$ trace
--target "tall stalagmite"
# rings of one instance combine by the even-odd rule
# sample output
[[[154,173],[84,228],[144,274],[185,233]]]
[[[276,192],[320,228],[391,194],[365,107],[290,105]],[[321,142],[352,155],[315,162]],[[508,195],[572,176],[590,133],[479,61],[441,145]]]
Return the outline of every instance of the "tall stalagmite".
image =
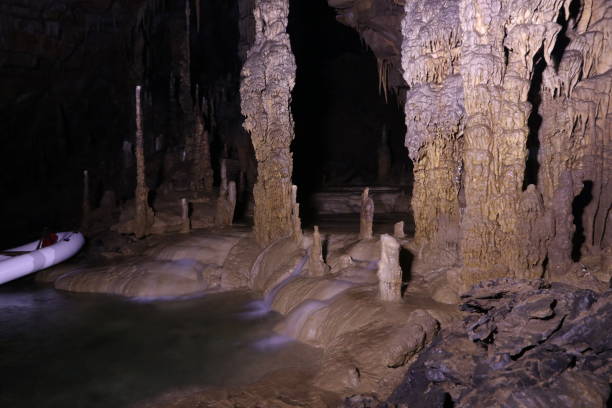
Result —
[[[254,220],[254,227],[256,238],[261,245],[265,245],[280,237],[292,234],[293,227],[292,214],[292,155],[290,151],[290,144],[294,137],[293,122],[290,110],[291,91],[294,87],[296,67],[294,57],[291,51],[289,36],[286,31],[289,8],[289,0],[256,0],[253,12],[255,23],[255,41],[247,54],[247,58],[242,70],[241,97],[242,114],[246,117],[243,126],[251,135],[258,165],[258,177],[253,193],[255,201]]]
[[[149,233],[149,228],[153,221],[153,215],[148,203],[148,195],[149,191],[146,182],[144,144],[144,139],[142,123],[141,87],[137,85],[136,90],[136,167],[137,173],[135,197],[135,210],[134,233],[137,238],[141,238],[145,236]]]

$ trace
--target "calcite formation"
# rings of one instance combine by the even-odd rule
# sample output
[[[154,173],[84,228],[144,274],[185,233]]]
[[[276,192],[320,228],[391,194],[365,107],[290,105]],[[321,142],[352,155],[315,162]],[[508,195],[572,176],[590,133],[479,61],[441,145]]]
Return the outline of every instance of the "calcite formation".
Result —
[[[576,237],[572,221],[583,229],[585,240],[583,253],[598,254],[610,244],[609,214],[612,198],[609,182],[612,167],[608,152],[612,135],[609,116],[611,85],[610,15],[612,2],[603,0],[575,4],[562,0],[514,1],[439,0],[405,2],[405,15],[402,24],[402,64],[404,80],[409,87],[406,98],[407,147],[414,164],[414,186],[412,203],[416,225],[415,240],[423,246],[438,238],[441,219],[444,226],[459,226],[459,259],[464,266],[458,280],[467,285],[490,277],[503,276],[533,278],[541,276],[548,255],[551,270],[563,270],[568,263]],[[537,185],[527,185],[525,175],[530,116],[539,113],[542,118],[540,129],[531,129],[539,140]],[[532,112],[532,103],[539,103],[538,112]],[[573,220],[573,213],[578,209],[580,219]]]
[[[313,242],[310,251],[309,255],[308,268],[308,276],[323,276],[327,274],[330,270],[329,266],[325,264],[323,257],[323,249],[321,237],[318,226],[314,226],[313,237]]]
[[[612,175],[612,157],[609,152],[612,136],[611,102],[612,86],[612,1],[601,1],[585,2],[579,14],[569,21],[566,34],[569,41],[556,69],[554,63],[547,65],[543,73],[539,111],[542,121],[539,135],[540,139],[538,185],[542,193],[545,206],[551,215],[552,221],[551,241],[548,249],[549,267],[553,275],[564,273],[571,262],[572,240],[577,232],[574,225],[582,225],[584,237],[583,254],[598,255],[612,244],[612,231],[610,217],[612,194],[610,183]],[[577,214],[578,218],[574,220],[572,210],[574,199],[579,196],[590,199]]]
[[[373,200],[369,196],[369,188],[366,187],[363,191],[361,198],[360,228],[359,237],[361,239],[371,239],[373,235],[373,226],[374,208],[374,204]]]
[[[393,237],[387,234],[382,234],[380,240],[380,259],[377,273],[379,281],[379,296],[382,301],[396,302],[401,300],[402,272],[399,262],[399,258],[400,246],[398,241]]]
[[[294,229],[291,174],[293,165],[290,144],[294,137],[293,122],[290,110],[291,91],[294,87],[296,67],[294,57],[291,50],[289,37],[286,31],[289,5],[287,0],[257,0],[254,5],[253,14],[255,22],[255,42],[249,50],[242,71],[242,81],[240,89],[242,113],[246,117],[243,126],[250,134],[258,165],[258,175],[253,194],[255,200],[254,219],[254,229],[257,240],[261,245],[265,245],[280,237],[290,235]]]

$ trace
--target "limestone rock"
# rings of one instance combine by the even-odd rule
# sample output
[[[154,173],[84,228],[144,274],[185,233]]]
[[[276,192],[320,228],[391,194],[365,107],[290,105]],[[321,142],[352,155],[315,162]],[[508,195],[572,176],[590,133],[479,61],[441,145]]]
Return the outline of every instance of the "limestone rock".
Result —
[[[245,117],[243,126],[251,135],[258,165],[258,177],[253,193],[255,199],[254,226],[257,239],[261,245],[266,245],[278,238],[288,235],[292,230],[292,158],[289,146],[294,137],[293,122],[290,110],[291,92],[295,83],[295,60],[291,50],[289,37],[286,30],[289,7],[287,0],[256,0],[253,11],[255,23],[255,42],[249,50],[242,71],[242,81],[240,89],[242,112]]]
[[[609,380],[612,370],[612,341],[604,328],[612,324],[612,292],[597,293],[559,284],[550,285],[540,280],[520,281],[509,279],[498,279],[480,284],[464,295],[463,310],[470,313],[464,320],[444,329],[441,333],[411,367],[402,385],[396,389],[388,402],[416,407],[443,407],[449,404],[460,407],[488,406],[492,407],[513,406],[546,407],[550,406],[567,407],[581,406],[604,407],[610,395]]]

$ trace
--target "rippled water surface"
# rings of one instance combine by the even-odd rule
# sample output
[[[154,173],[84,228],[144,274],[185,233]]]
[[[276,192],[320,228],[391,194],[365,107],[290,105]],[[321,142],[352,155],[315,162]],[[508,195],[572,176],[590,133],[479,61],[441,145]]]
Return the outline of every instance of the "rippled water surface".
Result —
[[[26,281],[0,286],[0,407],[125,407],[135,402],[149,399],[176,388],[205,385],[238,385],[252,381],[276,369],[297,366],[303,367],[312,363],[317,355],[311,348],[273,336],[272,328],[280,318],[276,313],[248,319],[247,307],[255,298],[253,294],[241,293],[210,295],[195,298],[151,301],[136,301],[112,296],[76,294],[61,292]]]

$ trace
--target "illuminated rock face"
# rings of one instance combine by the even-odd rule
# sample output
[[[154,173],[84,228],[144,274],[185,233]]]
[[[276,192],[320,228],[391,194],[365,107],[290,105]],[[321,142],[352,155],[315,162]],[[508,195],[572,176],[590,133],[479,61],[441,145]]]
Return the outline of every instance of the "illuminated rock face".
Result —
[[[459,226],[459,258],[463,265],[459,280],[466,285],[497,276],[532,278],[541,276],[543,263],[548,255],[552,271],[560,270],[570,262],[573,232],[572,204],[576,196],[589,194],[593,197],[585,207],[580,220],[586,240],[583,252],[597,253],[610,244],[609,214],[612,194],[609,184],[612,162],[607,151],[612,139],[609,110],[612,79],[610,39],[612,1],[583,2],[578,8],[563,0],[517,1],[461,0],[406,2],[402,31],[402,60],[403,76],[409,88],[406,98],[407,147],[415,166],[415,182],[412,202],[415,218],[417,243],[433,245],[441,223]],[[540,94],[539,114],[543,121],[537,133],[539,141],[537,185],[525,186],[529,118],[532,113],[530,94]]]
[[[290,110],[291,91],[294,87],[296,67],[294,57],[291,51],[289,37],[286,31],[289,4],[287,0],[260,0],[255,2],[253,13],[255,22],[255,42],[248,52],[246,61],[242,69],[241,98],[242,113],[245,117],[244,128],[250,133],[256,156],[258,167],[258,177],[253,193],[255,201],[254,226],[257,240],[262,246],[280,237],[290,235],[293,229],[292,214],[293,210],[291,177],[292,173],[292,155],[290,151],[290,144],[294,137],[293,122]]]

